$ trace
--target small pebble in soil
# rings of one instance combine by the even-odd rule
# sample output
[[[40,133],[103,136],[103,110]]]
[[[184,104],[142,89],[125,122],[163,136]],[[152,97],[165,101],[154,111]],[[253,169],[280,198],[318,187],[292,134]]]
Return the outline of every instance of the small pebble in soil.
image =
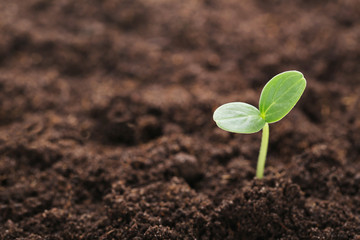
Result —
[[[190,185],[194,184],[195,182],[202,178],[203,174],[198,161],[196,157],[192,155],[184,153],[178,153],[174,156],[173,161],[173,165],[176,169],[177,170],[179,175],[185,179]]]

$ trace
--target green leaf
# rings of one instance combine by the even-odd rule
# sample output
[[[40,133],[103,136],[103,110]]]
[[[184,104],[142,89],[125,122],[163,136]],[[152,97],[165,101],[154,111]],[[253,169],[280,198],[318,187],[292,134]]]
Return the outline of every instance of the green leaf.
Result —
[[[306,85],[306,81],[302,73],[295,71],[287,71],[277,75],[270,80],[265,86],[262,92],[260,97],[259,108],[261,115],[265,120],[266,122],[271,123],[278,121],[288,114],[298,101],[305,89]]]
[[[241,102],[234,102],[228,103],[223,105],[216,109],[213,115],[214,120],[218,126],[220,128],[227,131],[237,133],[254,133],[259,131],[263,128],[265,124],[265,120],[260,116],[259,110],[255,107],[249,104]]]

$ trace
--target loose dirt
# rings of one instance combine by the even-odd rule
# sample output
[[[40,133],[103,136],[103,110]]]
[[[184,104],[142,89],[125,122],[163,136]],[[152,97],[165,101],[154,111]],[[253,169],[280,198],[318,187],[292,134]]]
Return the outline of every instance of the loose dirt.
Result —
[[[154,0],[60,0],[0,1],[0,239],[301,239],[360,239],[360,47],[360,5],[357,0],[335,1],[238,1],[190,0],[176,1]],[[256,105],[263,85],[275,74],[292,68],[303,72],[309,83],[304,95],[291,113],[281,121],[270,126],[270,143],[264,180],[254,178],[261,133],[250,135],[231,134],[218,129],[212,119],[212,113],[221,104],[232,101],[242,101]]]

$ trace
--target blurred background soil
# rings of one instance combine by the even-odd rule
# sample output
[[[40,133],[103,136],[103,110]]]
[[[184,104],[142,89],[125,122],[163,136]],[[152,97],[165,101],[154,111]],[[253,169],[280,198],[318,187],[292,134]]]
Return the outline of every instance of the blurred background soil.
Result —
[[[13,0],[0,2],[0,239],[360,239],[360,67],[360,3],[356,0],[331,1],[195,0],[172,1],[158,0]],[[254,178],[261,133],[250,135],[231,134],[218,129],[212,120],[212,113],[219,105],[231,101],[244,101],[256,106],[262,87],[275,74],[292,68],[303,72],[309,83],[304,95],[291,113],[280,122],[270,125],[270,142],[265,178],[261,181]]]

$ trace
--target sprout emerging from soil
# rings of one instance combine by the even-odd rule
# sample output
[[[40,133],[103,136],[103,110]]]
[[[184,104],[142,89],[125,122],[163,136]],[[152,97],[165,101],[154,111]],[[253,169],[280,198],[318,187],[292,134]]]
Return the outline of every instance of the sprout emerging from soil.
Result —
[[[213,115],[213,118],[219,128],[234,133],[243,133],[248,134],[257,132],[263,129],[261,144],[260,149],[257,166],[256,177],[260,179],[263,177],[269,138],[269,124],[279,121],[285,116],[286,116],[299,100],[305,89],[306,85],[306,81],[302,73],[297,71],[286,71],[275,76],[266,84],[261,94],[259,104],[259,109],[249,104],[241,102],[233,102],[225,104],[216,109]]]

